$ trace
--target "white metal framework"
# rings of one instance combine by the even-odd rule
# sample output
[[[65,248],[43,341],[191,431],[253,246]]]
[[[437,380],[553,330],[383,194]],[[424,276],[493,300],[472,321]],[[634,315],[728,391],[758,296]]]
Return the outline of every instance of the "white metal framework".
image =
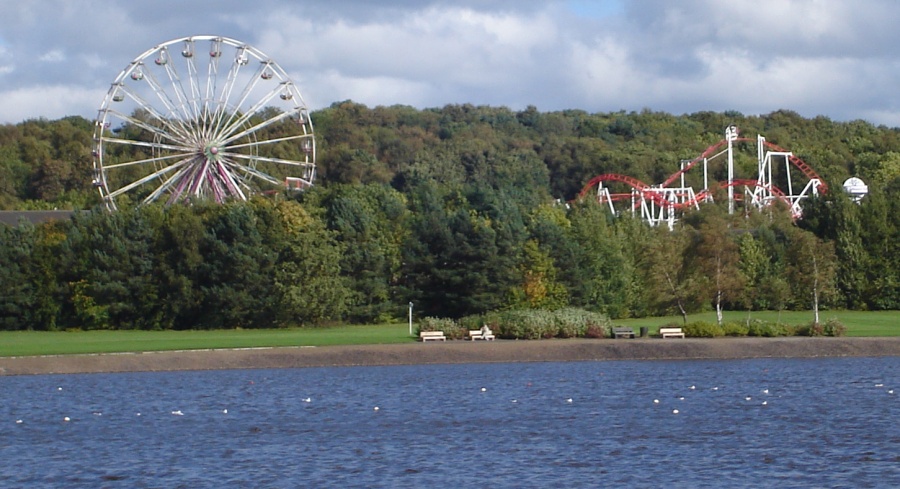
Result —
[[[827,187],[812,168],[792,153],[767,142],[764,137],[758,135],[756,139],[757,151],[757,174],[755,179],[735,179],[734,144],[738,142],[748,143],[754,140],[739,137],[736,126],[729,126],[725,131],[725,139],[711,146],[697,158],[681,161],[680,169],[660,185],[650,186],[632,177],[618,174],[603,174],[591,179],[581,192],[580,196],[594,195],[600,203],[607,205],[613,213],[617,213],[614,202],[629,202],[632,215],[640,210],[641,218],[653,226],[665,223],[671,228],[677,219],[677,214],[691,207],[698,208],[700,203],[713,201],[713,191],[709,185],[709,164],[724,157],[728,179],[717,184],[726,191],[729,214],[735,211],[735,202],[739,200],[750,206],[761,208],[771,205],[776,201],[784,203],[796,219],[802,215],[801,201],[809,196],[827,191]],[[703,167],[703,188],[696,192],[685,183],[685,173],[696,166]],[[778,172],[780,181],[788,187],[785,193],[773,183],[773,168],[783,163],[784,169]],[[630,192],[613,193],[607,185],[611,183],[631,187]],[[796,191],[795,182],[796,172],[807,181],[802,190]],[[679,179],[681,186],[677,188],[670,186]],[[743,190],[736,194],[735,189]]]
[[[236,40],[215,36],[192,36],[169,41],[148,50],[133,60],[114,80],[98,112],[93,140],[93,181],[109,210],[117,209],[117,200],[141,203],[164,199],[168,204],[208,198],[220,203],[230,199],[246,200],[250,194],[280,189],[301,190],[312,185],[315,177],[315,139],[308,108],[295,84],[279,65],[259,50]]]

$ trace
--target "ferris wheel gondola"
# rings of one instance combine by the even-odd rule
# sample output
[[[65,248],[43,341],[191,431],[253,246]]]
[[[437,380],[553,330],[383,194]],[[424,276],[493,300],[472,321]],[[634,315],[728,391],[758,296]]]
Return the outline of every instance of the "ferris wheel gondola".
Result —
[[[169,41],[150,49],[133,60],[113,81],[98,112],[93,139],[93,180],[108,208],[114,211],[123,200],[138,204],[161,200],[171,203],[208,199],[221,203],[230,200],[245,200],[252,194],[280,189],[303,190],[312,185],[315,177],[315,139],[309,111],[296,85],[279,65],[256,48],[229,38],[214,36],[194,36]]]

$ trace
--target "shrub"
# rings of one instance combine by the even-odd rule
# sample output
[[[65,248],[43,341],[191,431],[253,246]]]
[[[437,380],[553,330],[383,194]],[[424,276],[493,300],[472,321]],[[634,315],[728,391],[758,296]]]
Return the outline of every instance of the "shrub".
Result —
[[[457,320],[429,317],[423,318],[418,324],[418,331],[441,331],[450,339],[466,339],[469,330],[480,329],[484,324],[492,329],[497,337],[508,339],[536,339],[584,337],[599,338],[606,336],[610,324],[608,319],[604,314],[573,308],[566,308],[554,311],[529,309],[490,312],[483,315],[470,315]]]
[[[725,332],[722,327],[715,323],[700,321],[689,323],[682,327],[686,337],[703,337],[710,338],[724,336]]]
[[[748,324],[748,336],[767,337],[790,336],[798,332],[799,328],[786,325],[780,323],[776,323],[759,320],[751,320]]]
[[[749,329],[749,324],[742,322],[727,322],[722,325],[722,329],[725,336],[747,336]]]
[[[824,334],[828,336],[839,337],[845,335],[847,331],[847,327],[841,322],[836,318],[831,318],[826,321],[823,330]]]
[[[464,339],[467,334],[467,330],[452,319],[444,318],[426,317],[419,321],[418,326],[417,334],[426,331],[442,331],[448,339]]]
[[[605,315],[576,308],[565,308],[552,312],[557,326],[557,337],[563,338],[584,337],[588,336],[589,329],[594,337],[603,337],[605,329],[608,329],[609,321]]]

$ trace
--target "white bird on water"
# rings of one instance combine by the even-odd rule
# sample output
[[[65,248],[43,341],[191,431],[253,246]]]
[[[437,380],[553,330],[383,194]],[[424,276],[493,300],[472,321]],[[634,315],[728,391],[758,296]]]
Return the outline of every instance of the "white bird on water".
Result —
[[[311,403],[311,399],[312,398],[308,397],[301,400],[306,403]]]
[[[175,410],[171,412],[172,415],[179,416],[183,416],[183,412],[180,410]]]

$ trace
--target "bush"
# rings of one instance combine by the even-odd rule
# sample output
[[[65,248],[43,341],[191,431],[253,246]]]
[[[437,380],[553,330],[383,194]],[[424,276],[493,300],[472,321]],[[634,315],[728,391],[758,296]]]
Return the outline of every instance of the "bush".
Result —
[[[847,331],[847,327],[841,322],[836,318],[831,318],[826,321],[823,330],[824,334],[828,336],[839,337],[845,335]]]
[[[790,336],[796,334],[799,330],[799,328],[777,323],[770,322],[759,320],[751,320],[748,324],[748,336],[767,337]]]
[[[418,324],[417,335],[424,331],[442,331],[448,339],[465,339],[467,335],[467,330],[452,319],[429,317],[424,317]]]
[[[724,336],[725,332],[722,327],[715,323],[700,321],[689,323],[682,327],[686,337],[700,337],[711,338]]]
[[[722,325],[723,332],[725,336],[747,336],[749,331],[749,324],[742,322],[727,322]]]
[[[601,338],[605,336],[605,332],[609,326],[609,320],[605,315],[576,308],[565,308],[553,312],[558,331],[556,336],[562,338],[584,337]],[[588,336],[590,330],[590,336]]]
[[[600,338],[607,336],[610,325],[609,319],[604,314],[573,308],[566,308],[555,311],[529,309],[505,311],[495,311],[480,315],[467,316],[458,320],[430,317],[423,318],[418,324],[418,332],[427,331],[442,331],[448,339],[466,339],[469,330],[475,330],[487,325],[499,338],[510,339],[537,339],[585,337]]]

